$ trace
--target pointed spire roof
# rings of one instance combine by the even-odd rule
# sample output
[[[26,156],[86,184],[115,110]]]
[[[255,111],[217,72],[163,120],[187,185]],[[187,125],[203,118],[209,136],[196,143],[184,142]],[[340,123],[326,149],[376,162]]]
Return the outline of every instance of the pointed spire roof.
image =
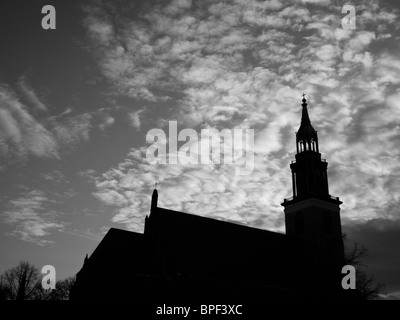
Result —
[[[305,94],[303,94],[302,105],[302,115],[301,124],[308,125],[308,124],[311,125],[311,123],[308,112],[307,105],[305,97]]]
[[[157,190],[158,182],[156,182],[154,186],[152,197],[158,197],[158,191]]]
[[[158,203],[158,192],[156,188],[157,186],[157,182],[156,184],[153,191],[152,195],[151,204],[151,212],[154,212],[156,210]]]
[[[302,115],[301,124],[299,129],[297,133],[297,141],[310,142],[313,140],[317,140],[317,134],[316,130],[312,127],[308,112],[307,105],[305,97],[305,94],[303,94],[302,105]]]

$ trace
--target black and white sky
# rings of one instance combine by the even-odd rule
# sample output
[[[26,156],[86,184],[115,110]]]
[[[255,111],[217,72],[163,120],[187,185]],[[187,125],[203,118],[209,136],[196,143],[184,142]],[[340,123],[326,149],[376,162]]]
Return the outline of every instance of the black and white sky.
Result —
[[[25,258],[38,266],[55,265],[59,279],[74,275],[80,268],[86,253],[91,253],[111,226],[143,233],[144,216],[149,213],[151,191],[158,181],[159,206],[204,216],[234,221],[260,228],[284,233],[283,199],[291,196],[291,176],[289,166],[295,155],[295,132],[300,125],[302,92],[306,92],[312,124],[318,132],[322,157],[327,159],[330,193],[343,201],[341,213],[343,228],[352,240],[362,242],[370,251],[369,268],[379,281],[385,284],[390,297],[400,297],[400,7],[399,1],[277,0],[170,0],[166,1],[90,0],[81,1],[1,0],[0,10],[0,273]],[[146,133],[154,127],[168,131],[168,121],[177,121],[178,129],[191,128],[199,132],[205,128],[254,129],[255,145],[254,171],[249,175],[235,175],[233,166],[226,165],[150,165],[146,160]],[[43,6],[51,4],[56,8],[56,30],[44,30],[41,25]],[[356,11],[356,29],[342,29],[342,6],[353,3]]]

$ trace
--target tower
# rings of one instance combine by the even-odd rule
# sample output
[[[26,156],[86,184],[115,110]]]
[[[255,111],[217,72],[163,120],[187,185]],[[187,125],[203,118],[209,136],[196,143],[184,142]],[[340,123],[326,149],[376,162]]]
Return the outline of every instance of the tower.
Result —
[[[293,196],[282,203],[284,207],[286,232],[287,235],[297,237],[304,244],[313,260],[313,264],[323,268],[328,267],[336,272],[343,266],[344,258],[340,213],[340,206],[341,202],[338,197],[334,197],[329,194],[328,178],[327,171],[328,164],[325,159],[321,159],[321,155],[319,151],[318,134],[311,124],[304,95],[302,102],[302,115],[300,128],[296,133],[296,151],[295,160],[290,165],[292,176],[292,182]]]

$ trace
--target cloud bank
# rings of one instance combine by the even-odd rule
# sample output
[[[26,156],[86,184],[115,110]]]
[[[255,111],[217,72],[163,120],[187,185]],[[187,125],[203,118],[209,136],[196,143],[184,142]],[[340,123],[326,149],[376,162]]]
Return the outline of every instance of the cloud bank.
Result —
[[[187,166],[150,167],[143,159],[145,135],[143,131],[143,147],[131,149],[124,161],[96,178],[96,197],[116,208],[112,221],[125,224],[129,229],[138,230],[148,209],[151,189],[156,181],[160,181],[160,203],[168,208],[240,221],[256,226],[283,231],[283,213],[279,203],[291,193],[289,163],[295,152],[294,133],[300,122],[300,94],[306,91],[312,123],[319,133],[322,156],[328,159],[331,194],[341,196],[344,221],[367,220],[381,217],[392,220],[400,219],[395,209],[399,202],[399,141],[400,61],[394,48],[399,42],[399,12],[374,1],[364,1],[357,4],[357,30],[341,29],[341,2],[335,1],[171,1],[133,7],[122,1],[118,7],[99,1],[86,4],[84,25],[100,71],[112,85],[116,95],[125,96],[144,103],[153,103],[160,112],[148,116],[147,121],[164,129],[168,120],[177,120],[179,125],[197,130],[204,128],[251,128],[255,130],[256,167],[252,175],[239,178],[231,175],[229,167]],[[130,118],[134,127],[141,128],[136,114]],[[163,106],[168,106],[168,114],[162,113]]]

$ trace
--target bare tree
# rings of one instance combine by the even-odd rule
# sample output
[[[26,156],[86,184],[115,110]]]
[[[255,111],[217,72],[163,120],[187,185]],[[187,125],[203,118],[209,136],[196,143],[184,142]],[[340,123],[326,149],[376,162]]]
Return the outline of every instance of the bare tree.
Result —
[[[375,279],[373,275],[368,274],[366,264],[362,261],[368,257],[368,249],[363,246],[361,246],[356,242],[354,242],[352,247],[349,247],[347,234],[343,233],[343,240],[345,248],[345,264],[354,266],[356,270],[356,289],[360,295],[362,299],[370,300],[378,298],[380,293],[383,293],[385,290],[385,286],[379,283],[376,283]]]
[[[1,290],[4,299],[15,300],[29,300],[36,299],[40,287],[41,275],[38,269],[33,265],[26,261],[21,261],[17,266],[5,271],[0,280]]]
[[[4,276],[2,274],[0,277],[0,300],[9,300],[11,295],[11,292],[5,282]]]

